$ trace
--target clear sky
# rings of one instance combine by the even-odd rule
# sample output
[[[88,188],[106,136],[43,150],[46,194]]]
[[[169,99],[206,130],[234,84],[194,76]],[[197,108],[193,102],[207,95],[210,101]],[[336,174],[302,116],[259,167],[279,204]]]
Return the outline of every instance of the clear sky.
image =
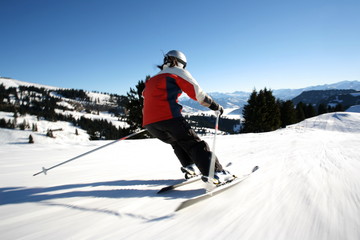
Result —
[[[289,88],[297,88],[349,80],[360,80],[360,0],[183,0],[179,1],[151,0],[0,0],[0,76],[10,77],[20,80],[54,86],[124,94],[140,80],[144,80],[147,75],[153,75],[158,72],[156,65],[162,63],[163,53],[173,49],[184,51],[188,59],[188,69],[206,92],[218,91],[222,92],[245,91],[267,87],[272,89]]]

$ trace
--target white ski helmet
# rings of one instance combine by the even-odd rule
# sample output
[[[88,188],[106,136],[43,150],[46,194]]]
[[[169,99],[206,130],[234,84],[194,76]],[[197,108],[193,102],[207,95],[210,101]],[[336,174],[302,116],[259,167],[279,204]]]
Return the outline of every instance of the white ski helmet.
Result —
[[[172,50],[170,51],[166,54],[165,53],[164,59],[164,63],[168,62],[167,61],[167,57],[175,57],[178,61],[179,62],[183,64],[185,69],[187,62],[185,54],[179,51],[176,50]]]

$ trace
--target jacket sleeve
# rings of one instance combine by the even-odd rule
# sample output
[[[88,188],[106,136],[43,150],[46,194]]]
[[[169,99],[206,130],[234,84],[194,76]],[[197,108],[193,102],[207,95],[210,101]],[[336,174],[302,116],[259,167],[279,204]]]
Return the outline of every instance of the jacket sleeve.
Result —
[[[180,77],[177,79],[177,83],[183,92],[185,92],[188,96],[194,100],[199,102],[202,106],[211,108],[217,105],[216,109],[211,109],[213,110],[217,110],[219,105],[206,93],[203,91],[197,82],[188,71],[184,69],[180,69],[176,68],[177,72],[175,74]]]

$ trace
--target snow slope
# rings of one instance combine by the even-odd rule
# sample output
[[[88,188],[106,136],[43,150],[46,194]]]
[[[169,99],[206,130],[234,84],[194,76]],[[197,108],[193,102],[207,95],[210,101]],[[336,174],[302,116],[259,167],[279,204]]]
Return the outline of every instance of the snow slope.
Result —
[[[25,144],[29,142],[29,135],[32,135],[35,143],[39,143],[43,144],[47,143],[52,144],[76,144],[80,142],[89,142],[89,136],[86,131],[80,128],[74,126],[68,122],[60,121],[52,122],[44,120],[38,120],[36,116],[28,115],[25,115],[17,117],[17,124],[25,122],[30,126],[25,131],[17,130],[13,130],[0,128],[0,144]],[[10,112],[4,112],[0,111],[0,119],[5,119],[5,121],[14,121],[14,114]],[[62,130],[53,132],[54,138],[46,137],[48,130],[54,130],[59,129]],[[33,124],[36,124],[38,130],[34,132],[30,129]],[[75,134],[77,129],[78,135]]]
[[[28,86],[26,87],[32,86],[38,88],[44,88],[48,90],[53,90],[55,91],[61,89],[67,89],[54,86],[50,86],[46,85],[27,82],[14,79],[10,78],[6,78],[0,77],[0,85],[4,85],[6,89],[12,87],[17,88],[21,86]],[[95,101],[99,104],[109,104],[111,98],[110,94],[94,92],[92,91],[85,91],[90,100],[90,101],[95,102]],[[54,97],[58,97],[64,99],[62,100],[73,102],[77,102],[74,100],[65,98],[65,97],[57,95],[54,91],[51,95]],[[64,103],[66,102],[61,102]]]
[[[347,108],[346,112],[356,112],[360,113],[360,105],[356,105],[352,106],[348,109]]]
[[[0,236],[1,240],[12,239],[234,239],[272,239],[277,240],[298,239],[355,240],[360,239],[360,113],[349,112],[325,114],[281,130],[268,133],[218,136],[216,150],[221,163],[233,162],[231,171],[240,175],[246,173],[256,164],[261,168],[245,181],[230,190],[196,205],[174,214],[174,210],[181,201],[202,192],[202,183],[196,184],[162,195],[155,194],[158,189],[183,177],[170,147],[155,139],[121,141],[108,147],[50,171],[47,175],[31,176],[44,166],[49,167],[107,143],[107,141],[92,141],[64,144],[26,144],[4,143],[0,145]],[[203,138],[211,144],[212,137]]]

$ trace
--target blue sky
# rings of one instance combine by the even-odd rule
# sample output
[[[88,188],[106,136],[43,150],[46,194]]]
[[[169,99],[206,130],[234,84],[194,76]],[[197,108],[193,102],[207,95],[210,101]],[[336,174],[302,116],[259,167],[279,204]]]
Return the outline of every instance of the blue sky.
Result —
[[[0,76],[10,77],[20,80],[54,86],[124,94],[147,75],[153,75],[158,72],[156,65],[162,63],[162,53],[174,49],[183,51],[188,59],[188,69],[206,92],[216,92],[249,91],[266,87],[273,89],[288,88],[298,88],[347,80],[360,80],[360,0],[276,0],[272,1],[260,0],[184,0],[180,1],[132,0],[0,0]]]

